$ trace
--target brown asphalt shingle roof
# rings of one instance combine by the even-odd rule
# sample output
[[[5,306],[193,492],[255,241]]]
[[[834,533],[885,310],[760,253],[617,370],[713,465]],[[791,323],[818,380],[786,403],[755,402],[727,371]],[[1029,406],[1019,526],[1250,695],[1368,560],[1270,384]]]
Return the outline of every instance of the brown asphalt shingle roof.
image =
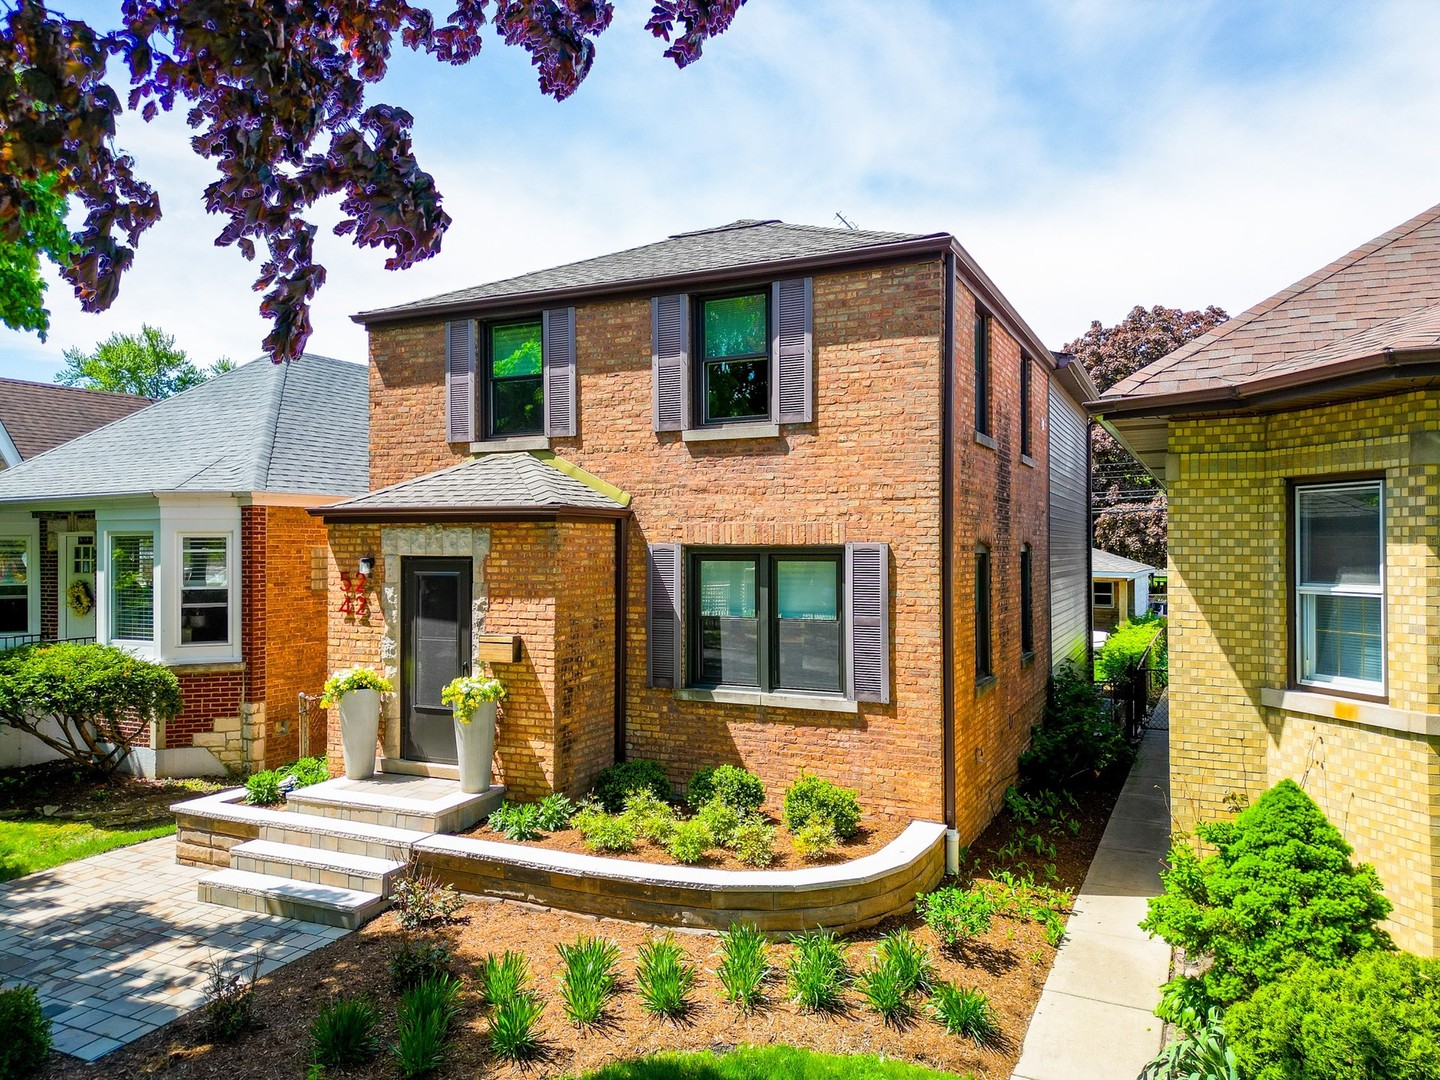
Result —
[[[1280,376],[1310,370],[1318,379],[1338,365],[1390,350],[1421,349],[1440,344],[1440,208],[1436,205],[1116,384],[1104,396],[1104,400],[1213,392],[1230,388],[1239,389]]]
[[[133,395],[105,392],[0,377],[0,420],[22,459],[27,460],[98,428],[149,406],[152,399]]]

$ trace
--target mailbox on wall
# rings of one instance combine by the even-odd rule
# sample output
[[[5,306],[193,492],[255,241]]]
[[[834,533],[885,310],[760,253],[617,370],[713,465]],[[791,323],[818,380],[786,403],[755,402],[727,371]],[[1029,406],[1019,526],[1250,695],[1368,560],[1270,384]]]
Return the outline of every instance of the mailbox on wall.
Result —
[[[515,663],[521,659],[521,639],[519,635],[497,634],[478,634],[475,640],[475,653],[478,660],[493,663]]]

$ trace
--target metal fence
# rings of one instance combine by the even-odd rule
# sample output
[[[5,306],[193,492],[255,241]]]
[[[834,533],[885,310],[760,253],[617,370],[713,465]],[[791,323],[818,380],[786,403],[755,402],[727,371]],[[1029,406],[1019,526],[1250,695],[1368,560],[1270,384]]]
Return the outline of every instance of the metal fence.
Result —
[[[93,644],[97,642],[95,637],[54,638],[39,634],[27,634],[23,635],[5,635],[0,638],[0,652],[28,646],[56,644],[60,643]]]
[[[1166,630],[1162,628],[1141,656],[1123,672],[1110,679],[1098,682],[1097,687],[1103,700],[1107,702],[1111,716],[1123,725],[1128,739],[1137,740],[1142,736],[1150,713],[1168,684],[1168,664],[1159,664],[1158,659],[1164,648]]]

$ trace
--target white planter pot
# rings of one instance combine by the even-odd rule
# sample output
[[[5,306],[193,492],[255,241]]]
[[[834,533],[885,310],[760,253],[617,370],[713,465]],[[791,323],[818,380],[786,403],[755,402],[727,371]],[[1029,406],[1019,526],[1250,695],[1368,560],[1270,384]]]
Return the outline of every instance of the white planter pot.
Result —
[[[455,720],[457,750],[461,791],[467,794],[483,793],[491,787],[497,709],[494,701],[481,704],[471,715],[469,724]]]
[[[361,689],[347,692],[339,701],[345,774],[347,779],[367,779],[374,775],[380,716],[380,692],[373,689]]]

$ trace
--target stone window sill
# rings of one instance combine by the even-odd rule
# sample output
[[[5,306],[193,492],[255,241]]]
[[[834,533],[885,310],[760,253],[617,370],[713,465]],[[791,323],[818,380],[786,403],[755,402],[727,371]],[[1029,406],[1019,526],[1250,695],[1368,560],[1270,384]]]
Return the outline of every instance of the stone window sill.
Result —
[[[1266,687],[1261,689],[1261,705],[1282,711],[1359,724],[1376,729],[1428,736],[1440,736],[1440,715],[1396,709],[1387,705],[1359,698],[1297,690]]]
[[[1022,453],[1020,456],[1020,460],[1022,464],[1032,468],[1037,467],[1037,461],[1030,455]]]
[[[978,444],[993,450],[997,448],[997,441],[993,436],[977,430],[974,435],[974,441]]]
[[[681,688],[673,691],[675,699],[684,701],[724,703],[813,711],[854,714],[860,710],[857,702],[836,696],[793,693],[776,693],[738,689]]]
[[[682,441],[687,442],[703,442],[733,440],[778,438],[781,434],[780,425],[766,422],[756,422],[687,429],[682,432]]]
[[[998,677],[993,674],[978,678],[976,682],[975,693],[977,697],[984,695],[998,685]]]
[[[199,662],[176,659],[160,661],[168,668],[173,671],[190,675],[219,674],[233,674],[242,673],[247,669],[244,661]]]
[[[1034,664],[1037,655],[1034,650],[1030,650],[1021,653],[1021,668],[1027,668]]]
[[[535,436],[520,436],[475,442],[469,443],[469,451],[473,454],[483,454],[507,452],[521,452],[550,449],[550,438],[543,435]]]

